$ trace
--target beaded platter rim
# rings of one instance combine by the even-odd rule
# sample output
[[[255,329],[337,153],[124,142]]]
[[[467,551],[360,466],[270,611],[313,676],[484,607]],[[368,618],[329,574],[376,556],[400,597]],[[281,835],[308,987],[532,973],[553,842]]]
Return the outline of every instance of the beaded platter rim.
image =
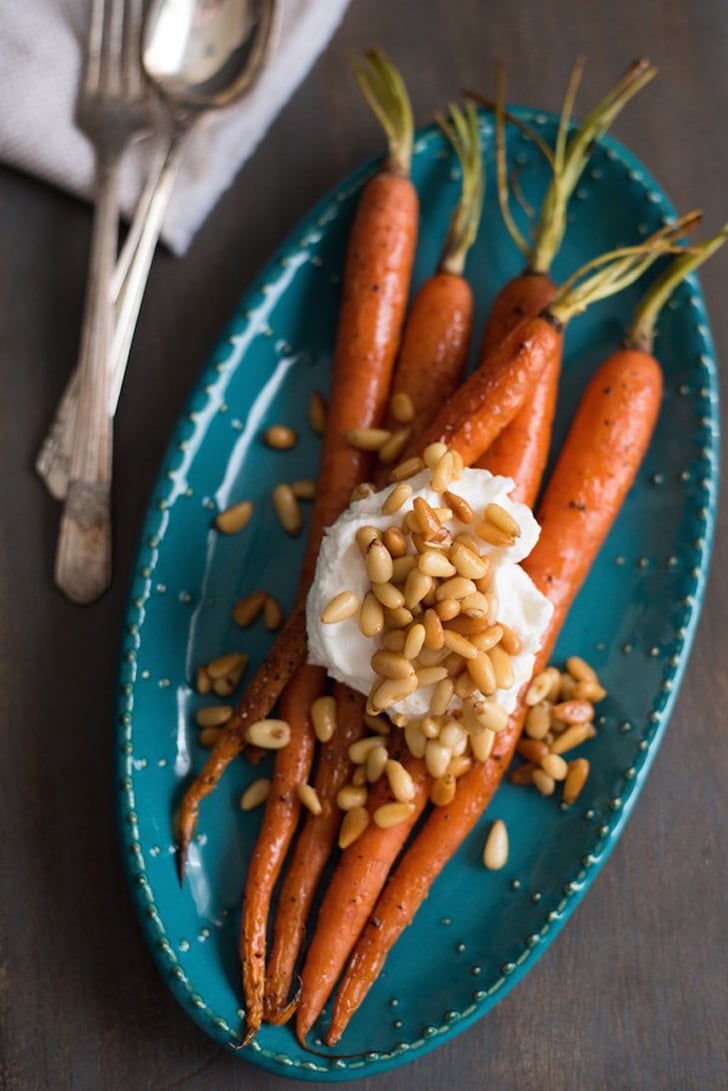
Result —
[[[176,999],[206,1033],[235,1054],[277,1074],[305,1080],[349,1080],[395,1067],[435,1048],[441,1040],[469,1027],[498,1002],[525,975],[566,923],[615,845],[637,799],[667,725],[692,646],[706,586],[713,541],[718,494],[719,432],[717,368],[705,305],[696,276],[690,277],[687,307],[695,319],[695,348],[701,364],[700,412],[695,411],[708,435],[694,464],[703,502],[690,501],[687,511],[701,526],[697,561],[685,575],[682,600],[685,612],[670,654],[665,659],[663,678],[635,751],[634,760],[623,774],[623,792],[610,800],[611,817],[596,828],[596,840],[571,879],[564,884],[561,899],[547,912],[541,932],[527,936],[518,959],[502,964],[500,976],[486,988],[473,991],[471,1004],[461,1011],[444,1013],[442,1024],[424,1027],[419,1038],[351,1059],[313,1055],[305,1063],[254,1041],[248,1049],[239,1051],[240,1031],[208,1005],[189,977],[168,937],[145,862],[136,809],[134,750],[134,700],[137,681],[137,655],[160,546],[170,519],[167,513],[180,451],[184,452],[196,428],[205,429],[203,406],[215,400],[217,384],[240,364],[240,347],[250,311],[263,302],[272,285],[289,275],[290,259],[318,239],[320,230],[337,215],[342,202],[361,189],[376,168],[376,161],[365,164],[319,202],[288,237],[244,296],[194,388],[167,448],[145,517],[130,590],[120,660],[117,722],[116,797],[122,853],[142,930],[160,971]],[[608,136],[599,142],[610,159],[621,162],[633,184],[641,187],[663,217],[674,213],[662,189],[630,151]],[[554,123],[557,119],[550,113],[522,108],[514,112],[535,127]],[[417,132],[415,156],[427,150],[441,136],[434,125]],[[488,123],[481,121],[482,132],[493,132]]]

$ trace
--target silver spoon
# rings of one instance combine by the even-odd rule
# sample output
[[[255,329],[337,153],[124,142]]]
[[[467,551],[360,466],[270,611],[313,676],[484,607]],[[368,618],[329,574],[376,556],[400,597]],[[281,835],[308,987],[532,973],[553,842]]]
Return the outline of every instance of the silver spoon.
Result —
[[[112,289],[116,316],[110,357],[109,413],[115,413],[149,271],[190,131],[205,113],[231,105],[245,95],[257,80],[271,45],[277,0],[150,0],[141,43],[141,61],[147,77],[156,88],[169,112],[169,131],[166,145],[155,159],[113,274]],[[66,498],[80,384],[77,370],[68,382],[36,461],[36,469],[55,499]]]

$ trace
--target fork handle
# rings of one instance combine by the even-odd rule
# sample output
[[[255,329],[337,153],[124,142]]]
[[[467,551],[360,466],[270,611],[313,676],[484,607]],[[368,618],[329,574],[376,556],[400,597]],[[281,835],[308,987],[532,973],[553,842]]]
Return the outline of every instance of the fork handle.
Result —
[[[56,555],[55,582],[72,601],[83,604],[95,601],[111,583],[111,528],[110,505],[112,458],[113,418],[109,412],[109,368],[113,323],[113,307],[110,290],[117,248],[119,207],[119,154],[101,149],[97,159],[98,192],[93,223],[84,317],[81,338],[78,407],[71,458],[68,490],[62,514]]]

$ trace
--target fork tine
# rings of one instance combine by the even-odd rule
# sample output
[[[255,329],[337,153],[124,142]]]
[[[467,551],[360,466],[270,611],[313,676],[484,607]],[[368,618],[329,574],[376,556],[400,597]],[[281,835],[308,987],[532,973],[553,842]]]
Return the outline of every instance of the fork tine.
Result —
[[[122,76],[127,94],[134,95],[142,95],[146,86],[142,72],[140,43],[144,14],[144,0],[127,0],[125,14],[124,37],[122,59]]]
[[[125,11],[125,0],[108,0],[105,10],[106,15],[102,57],[102,70],[101,75],[102,91],[109,95],[119,95],[123,93],[122,74],[122,51],[124,43]]]
[[[106,0],[93,0],[91,11],[83,79],[82,94],[90,96],[96,93],[100,87],[101,77],[102,51],[104,39]]]

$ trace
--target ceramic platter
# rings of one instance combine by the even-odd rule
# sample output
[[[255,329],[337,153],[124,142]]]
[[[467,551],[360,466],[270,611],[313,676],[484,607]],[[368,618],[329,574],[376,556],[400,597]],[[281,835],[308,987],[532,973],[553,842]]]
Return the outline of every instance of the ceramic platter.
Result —
[[[206,367],[171,440],[148,510],[138,554],[122,646],[117,741],[117,796],[123,855],[144,931],[164,980],[192,1018],[216,1041],[231,1048],[239,1043],[243,1019],[238,948],[239,909],[248,860],[262,812],[241,813],[238,802],[245,785],[267,771],[238,760],[203,806],[183,891],[176,879],[171,816],[185,786],[207,756],[198,744],[193,715],[204,701],[191,686],[197,666],[229,650],[245,650],[255,666],[272,642],[261,623],[242,631],[231,620],[232,603],[260,586],[275,592],[286,609],[293,603],[305,534],[293,540],[280,529],[270,498],[274,484],[316,475],[320,442],[308,426],[307,409],[312,392],[328,390],[346,237],[359,192],[375,167],[370,164],[345,181],[299,225],[240,304]],[[610,853],[638,796],[669,717],[694,634],[707,572],[717,491],[718,419],[716,372],[708,323],[698,285],[693,279],[679,289],[662,316],[656,347],[667,379],[660,421],[645,464],[565,626],[555,657],[579,653],[595,664],[611,695],[601,706],[597,737],[583,746],[593,770],[579,802],[568,811],[532,790],[502,784],[487,815],[448,865],[340,1043],[343,1058],[304,1052],[289,1027],[263,1027],[254,1044],[236,1055],[282,1075],[319,1081],[353,1079],[406,1063],[452,1037],[486,1014],[529,970],[564,925]],[[571,204],[567,238],[553,271],[558,282],[601,251],[643,239],[672,213],[665,194],[630,153],[606,140],[598,147]],[[555,443],[557,450],[587,376],[618,343],[645,282],[617,298],[597,305],[569,327]],[[460,186],[452,157],[437,131],[427,128],[417,137],[413,173],[422,208],[414,287],[434,270]],[[483,224],[466,269],[477,296],[476,343],[489,305],[501,283],[520,270],[521,259],[502,226],[495,199],[492,126],[485,115],[481,120],[488,184]],[[525,199],[537,208],[548,181],[545,163],[526,138],[509,137]],[[480,861],[484,838],[493,816],[506,820],[512,850],[503,871],[487,872]],[[243,533],[225,537],[211,528],[216,512],[243,498],[254,501],[255,516]],[[260,432],[270,423],[289,423],[302,437],[295,449],[279,452],[262,445]],[[552,141],[556,122],[548,115],[523,110],[524,117]]]

